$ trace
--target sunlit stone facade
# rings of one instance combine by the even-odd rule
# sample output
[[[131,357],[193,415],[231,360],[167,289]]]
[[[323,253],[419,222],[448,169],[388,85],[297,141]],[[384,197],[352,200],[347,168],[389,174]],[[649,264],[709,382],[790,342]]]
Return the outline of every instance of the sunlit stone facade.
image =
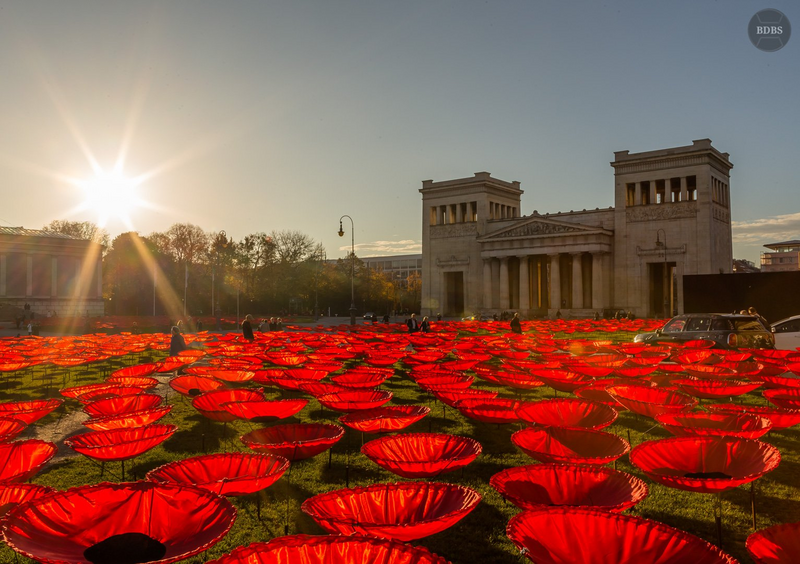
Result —
[[[613,310],[631,311],[637,316],[663,316],[683,311],[682,276],[690,274],[731,273],[732,255],[730,212],[729,154],[718,152],[707,138],[685,146],[633,154],[626,151],[614,153],[614,206],[603,209],[521,215],[521,184],[494,179],[488,172],[475,173],[474,177],[438,182],[425,180],[421,189],[423,208],[422,315],[456,315],[520,311],[525,317],[542,316],[586,317]]]

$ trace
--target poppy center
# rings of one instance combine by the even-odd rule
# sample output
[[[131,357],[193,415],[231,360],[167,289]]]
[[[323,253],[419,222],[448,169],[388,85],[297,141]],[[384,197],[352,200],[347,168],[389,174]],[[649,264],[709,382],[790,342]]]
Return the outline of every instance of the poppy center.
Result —
[[[141,564],[161,560],[166,552],[166,546],[160,542],[145,534],[144,533],[124,533],[111,536],[106,539],[95,544],[84,551],[84,557],[93,564]]]

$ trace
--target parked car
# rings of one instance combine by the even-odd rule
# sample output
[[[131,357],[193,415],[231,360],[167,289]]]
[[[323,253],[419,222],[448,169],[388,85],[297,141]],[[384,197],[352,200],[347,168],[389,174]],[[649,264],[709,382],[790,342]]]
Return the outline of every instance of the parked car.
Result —
[[[654,332],[639,334],[634,338],[634,342],[645,343],[670,342],[684,342],[698,339],[715,341],[717,348],[729,349],[746,348],[775,348],[775,343],[772,332],[762,322],[759,317],[751,315],[707,313],[697,313],[678,315],[667,322],[664,327]]]
[[[773,333],[776,349],[793,350],[800,348],[800,315],[796,315],[776,322],[771,327]]]
[[[376,314],[373,312],[366,312],[363,317],[364,321],[367,321],[376,322],[378,318]]]

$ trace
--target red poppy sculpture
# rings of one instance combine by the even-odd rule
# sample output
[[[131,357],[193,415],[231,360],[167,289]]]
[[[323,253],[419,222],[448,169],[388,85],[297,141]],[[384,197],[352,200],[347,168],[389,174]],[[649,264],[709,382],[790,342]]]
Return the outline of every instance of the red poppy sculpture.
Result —
[[[520,401],[502,398],[486,399],[472,399],[466,398],[455,403],[455,408],[464,415],[472,419],[487,423],[494,423],[499,424],[510,423],[520,420],[517,411],[521,404]]]
[[[344,436],[344,429],[340,426],[332,424],[313,423],[280,425],[254,430],[241,437],[241,441],[250,449],[282,456],[290,461],[295,461],[310,458],[329,449]]]
[[[403,429],[420,420],[430,413],[430,408],[424,406],[404,405],[395,405],[391,406],[384,406],[367,410],[358,411],[341,416],[338,420],[344,425],[365,433],[384,433],[397,431]]]
[[[507,527],[507,535],[526,557],[537,564],[561,564],[569,562],[580,562],[584,564],[638,564],[642,563],[655,564],[687,563],[698,564],[736,564],[736,560],[702,539],[655,521],[626,515],[593,509],[556,507],[537,509],[520,513],[512,518]]]
[[[450,527],[462,519],[474,509],[481,500],[480,493],[470,488],[446,483],[422,482],[375,484],[364,487],[333,491],[308,498],[300,508],[325,529],[333,533],[349,535],[358,534],[388,538],[406,542],[432,535]]]
[[[679,413],[667,413],[656,416],[656,421],[672,434],[679,437],[698,436],[728,436],[755,439],[760,437],[773,428],[770,420],[761,416],[750,414],[729,414],[709,412],[681,412]]]
[[[392,392],[384,390],[352,390],[350,391],[327,394],[317,397],[319,403],[332,410],[346,413],[379,407],[390,401],[393,396]]]
[[[95,431],[72,436],[63,442],[77,452],[95,460],[106,461],[123,461],[137,456],[157,446],[172,436],[178,428],[174,425],[154,424],[146,426],[133,428],[112,429],[105,431]]]
[[[702,379],[677,379],[674,382],[683,392],[697,398],[708,399],[716,399],[742,395],[750,392],[760,387],[761,382],[753,382],[731,379],[724,380]]]
[[[222,404],[222,407],[237,418],[246,420],[257,423],[270,422],[290,417],[298,413],[308,404],[308,400],[304,399],[285,399],[272,401],[263,400],[257,401],[241,401]]]
[[[780,407],[762,406],[756,406],[741,404],[711,404],[704,406],[712,412],[738,414],[742,413],[760,415],[770,420],[774,429],[783,429],[791,427],[800,423],[800,409],[789,409]]]
[[[146,364],[140,364],[116,370],[112,372],[109,379],[117,377],[146,377],[156,372],[159,367],[156,363],[148,363]]]
[[[45,495],[57,491],[53,488],[40,485],[24,483],[4,483],[0,485],[0,517],[4,516],[12,509],[18,505],[30,500],[37,499]]]
[[[702,493],[718,493],[751,482],[776,468],[781,458],[778,449],[766,443],[756,440],[731,437],[681,437],[644,442],[631,451],[630,461],[654,481],[673,488]]]
[[[148,377],[138,376],[112,376],[105,381],[121,386],[141,388],[145,390],[149,390],[156,387],[159,383],[157,379]]]
[[[624,511],[642,501],[648,494],[648,488],[644,481],[630,474],[609,468],[567,464],[535,464],[507,469],[494,475],[490,480],[491,486],[507,500],[524,510],[553,506],[589,507],[616,512]]]
[[[93,418],[97,418],[117,416],[158,407],[162,401],[162,397],[155,394],[142,394],[130,396],[114,397],[95,401],[85,405],[82,410]]]
[[[234,389],[225,389],[210,391],[195,397],[192,401],[192,406],[207,418],[215,421],[224,422],[236,420],[237,416],[233,414],[222,406],[227,403],[245,401],[265,401],[262,392],[241,388]]]
[[[482,451],[482,445],[472,438],[438,433],[408,433],[383,437],[362,445],[361,452],[379,466],[399,476],[407,478],[420,478],[433,477],[462,468],[474,461]]]
[[[9,512],[3,531],[5,540],[15,551],[39,562],[51,564],[92,564],[145,563],[166,564],[188,558],[211,547],[227,534],[234,522],[236,510],[225,498],[199,488],[141,481],[117,484],[105,483],[79,487],[45,496],[22,505]]]
[[[554,399],[523,403],[517,410],[517,415],[524,421],[538,425],[586,428],[599,430],[609,426],[617,419],[618,413],[612,408],[602,404],[580,399],[566,398]]]
[[[795,410],[800,409],[800,388],[774,388],[772,389],[764,390],[763,395],[769,402],[778,407],[782,408]]]
[[[147,479],[155,482],[176,484],[191,485],[205,489],[224,496],[241,496],[257,492],[267,488],[277,481],[289,467],[289,461],[282,457],[270,454],[246,453],[237,452],[206,455],[180,460],[163,465],[147,473]]]
[[[0,444],[0,483],[18,483],[25,482],[41,470],[44,465],[55,455],[57,448],[53,443],[35,439],[30,439]]]
[[[654,387],[635,385],[628,386],[613,386],[608,388],[607,392],[622,405],[633,412],[652,418],[662,413],[682,411],[696,405],[698,400],[682,393]]]
[[[326,536],[295,535],[276,538],[266,543],[253,543],[248,546],[238,548],[224,556],[207,564],[322,564],[345,563],[393,564],[450,564],[447,560],[430,552],[423,547],[417,547],[394,540],[356,535],[350,536],[330,535]]]
[[[385,382],[392,374],[355,372],[346,372],[340,375],[331,376],[331,381],[338,385],[346,388],[363,389],[376,388]]]
[[[5,443],[11,441],[19,435],[28,425],[21,420],[10,417],[0,417],[0,443]]]
[[[88,419],[83,424],[87,427],[95,431],[104,431],[114,429],[120,429],[146,426],[155,423],[170,413],[172,406],[166,405],[158,407],[117,415]]]
[[[169,386],[177,392],[185,396],[194,397],[206,392],[225,388],[225,384],[217,380],[207,377],[196,375],[185,375],[172,378],[169,382]]]
[[[466,389],[445,389],[431,390],[431,394],[439,401],[451,407],[455,408],[455,404],[460,401],[466,399],[485,400],[497,398],[498,392],[494,391],[481,389],[468,388]]]
[[[753,533],[747,538],[746,549],[756,564],[793,564],[800,561],[800,522],[772,526]]]
[[[613,434],[595,430],[563,427],[530,427],[516,432],[511,437],[512,442],[530,457],[544,463],[568,463],[600,465],[612,462],[627,453],[630,449],[630,444],[623,439]]]

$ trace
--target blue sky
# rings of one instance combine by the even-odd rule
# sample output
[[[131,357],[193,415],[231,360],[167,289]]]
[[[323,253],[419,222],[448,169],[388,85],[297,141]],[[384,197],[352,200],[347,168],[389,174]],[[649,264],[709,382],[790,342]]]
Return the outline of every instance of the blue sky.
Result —
[[[613,151],[638,152],[688,144],[706,136],[735,163],[731,178],[734,256],[756,261],[764,243],[800,237],[800,183],[795,172],[800,118],[800,31],[780,52],[762,53],[749,42],[746,24],[760,8],[777,8],[800,29],[800,7],[791,1],[557,1],[317,0],[202,2],[29,1],[0,3],[0,67],[4,74],[0,97],[0,178],[3,188],[0,224],[39,228],[54,219],[97,220],[94,210],[75,211],[85,196],[69,179],[92,179],[95,166],[109,171],[124,154],[124,174],[145,179],[137,189],[149,207],[129,210],[131,225],[142,234],[166,230],[173,222],[193,222],[208,231],[224,230],[236,239],[257,231],[297,229],[324,243],[331,258],[343,256],[351,239],[336,236],[340,215],[352,215],[359,255],[418,252],[421,238],[421,181],[467,177],[480,170],[523,185],[523,214],[613,205]],[[129,228],[113,218],[107,226],[112,236]]]

